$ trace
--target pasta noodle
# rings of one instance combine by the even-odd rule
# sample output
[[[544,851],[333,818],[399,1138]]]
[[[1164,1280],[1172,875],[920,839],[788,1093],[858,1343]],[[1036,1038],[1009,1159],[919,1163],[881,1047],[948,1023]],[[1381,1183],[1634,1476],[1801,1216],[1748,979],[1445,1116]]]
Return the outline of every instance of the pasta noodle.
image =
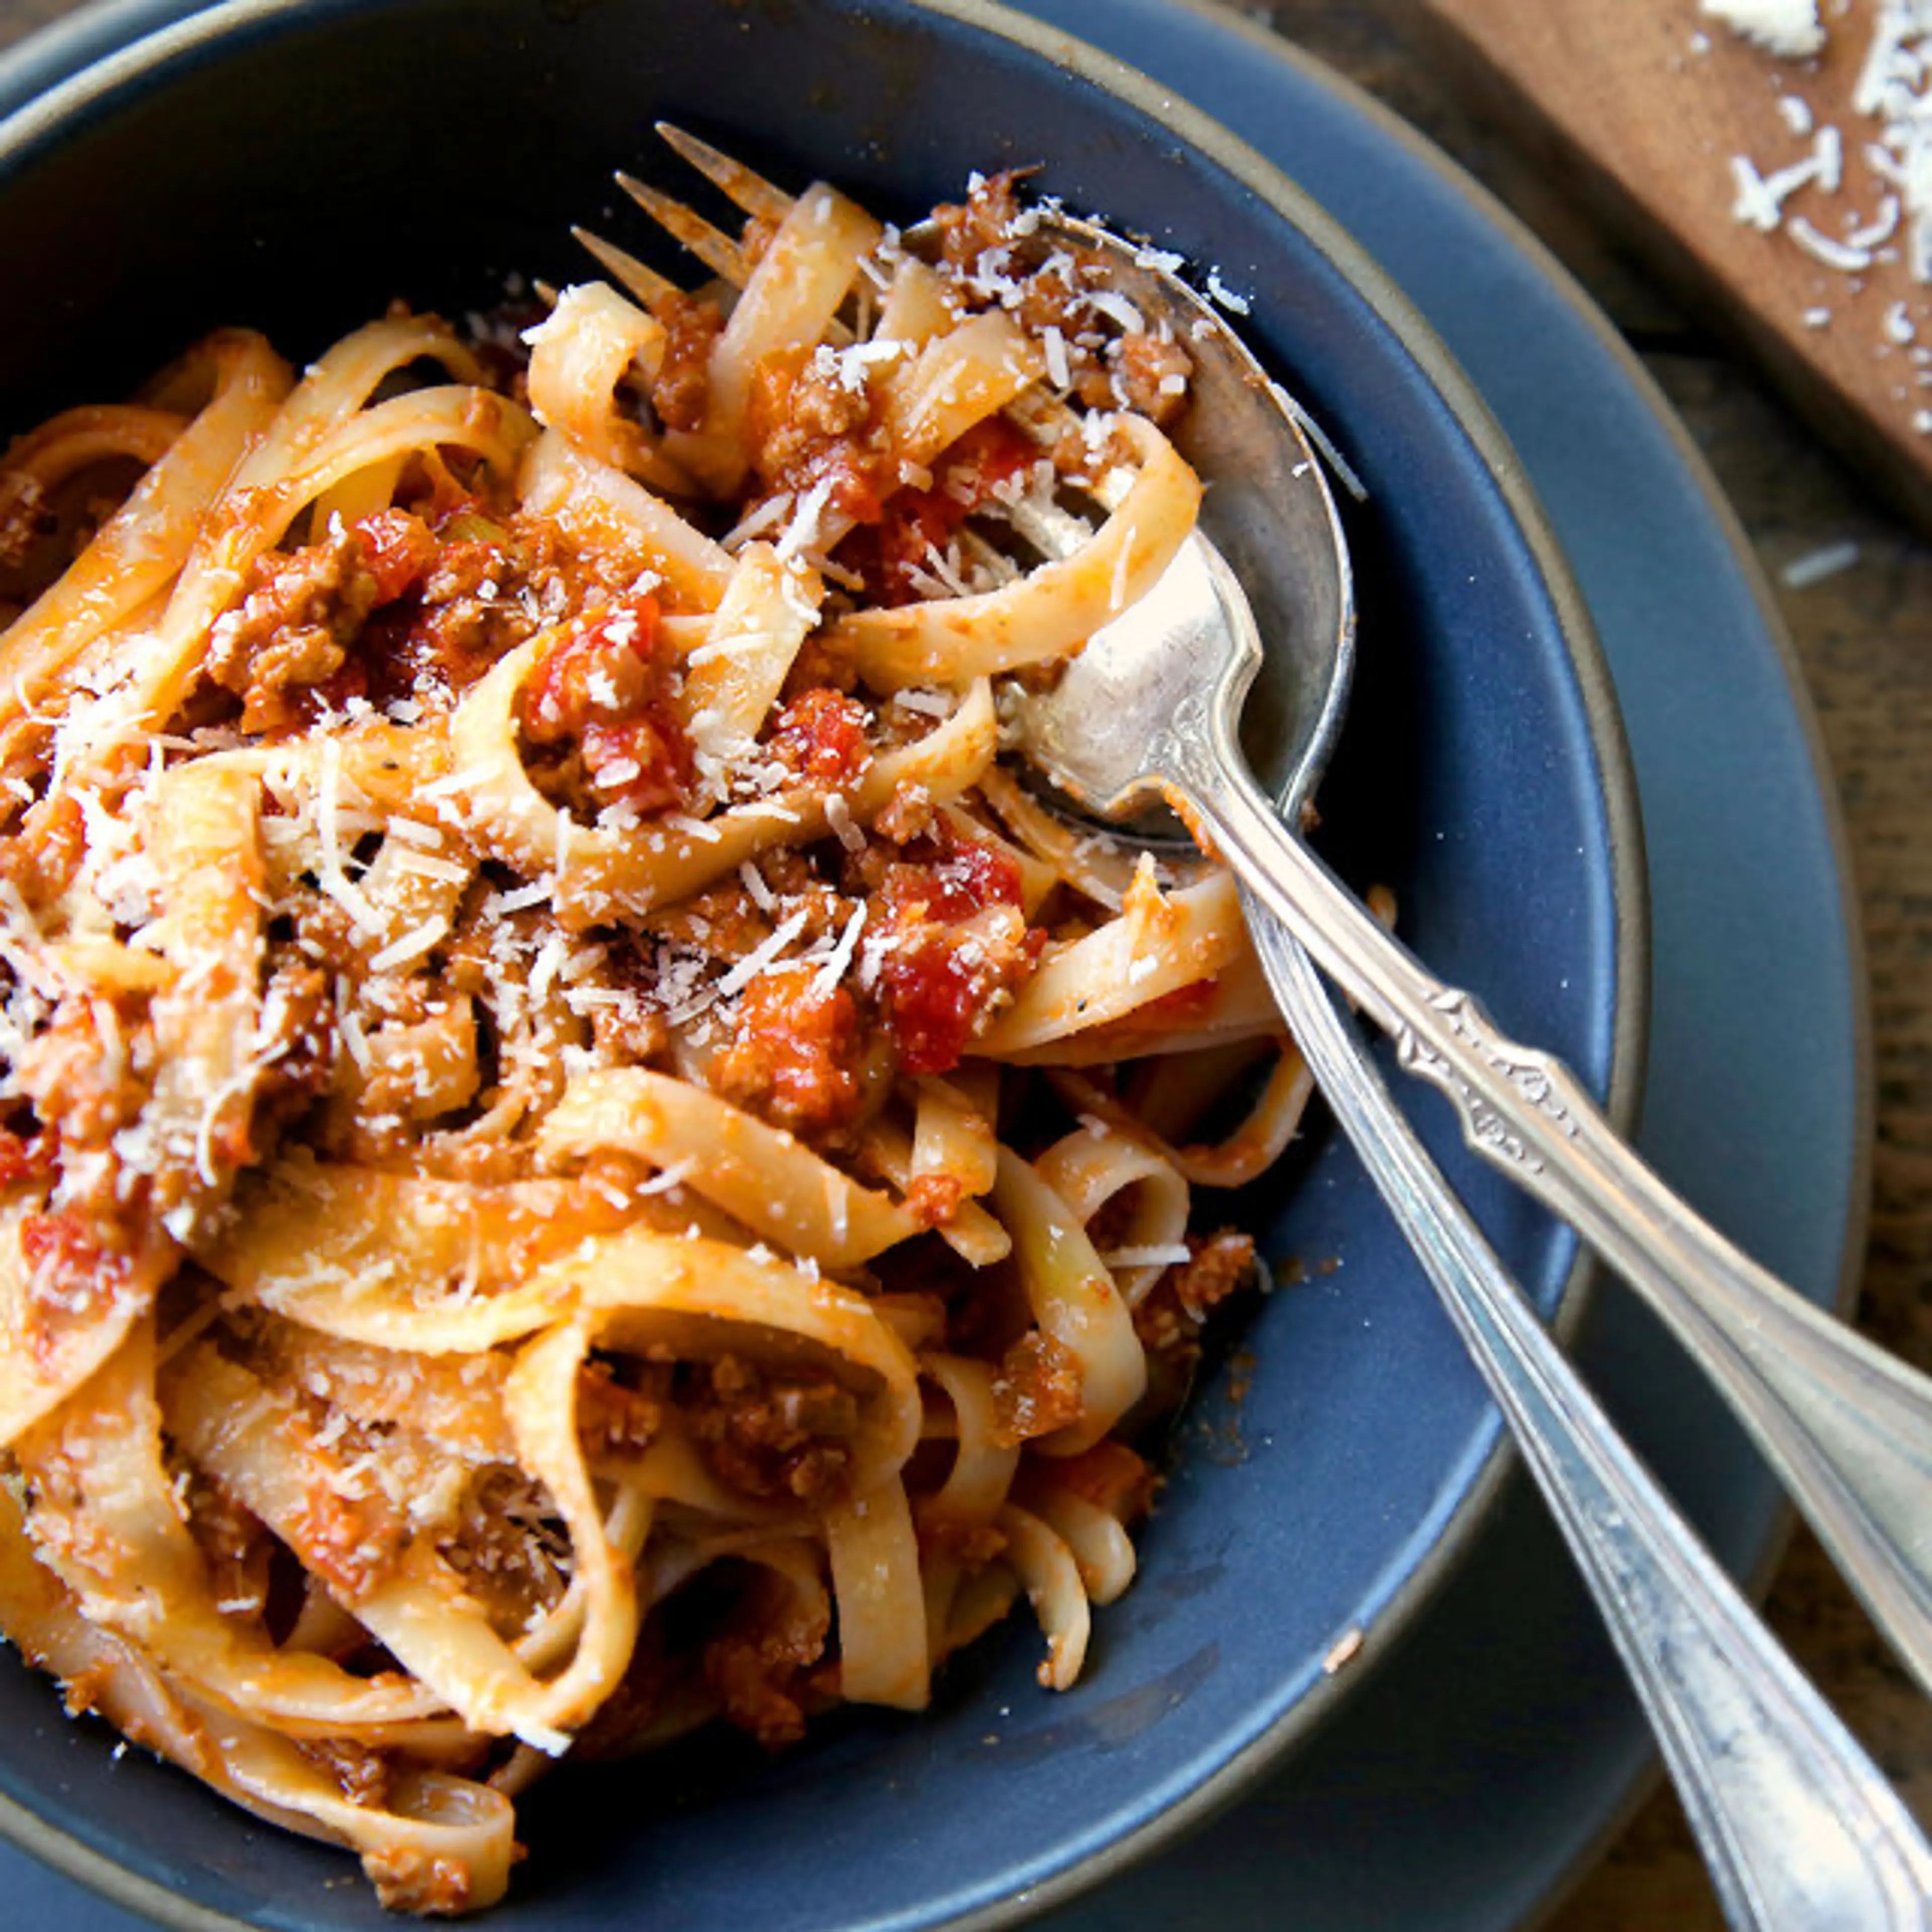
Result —
[[[1251,1180],[1282,1151],[1309,1085],[1259,983],[1228,878],[1071,831],[1000,764],[1000,715],[1155,581],[1191,528],[1201,488],[1164,433],[1186,401],[1185,345],[1124,328],[1090,262],[1035,250],[1007,178],[939,212],[923,252],[824,184],[792,200],[740,172],[746,237],[688,232],[718,280],[689,296],[638,271],[470,332],[398,310],[341,341],[300,378],[255,335],[211,336],[129,405],[70,410],[14,445],[0,476],[0,1629],[88,1707],[263,1818],[352,1849],[390,1906],[447,1913],[490,1905],[509,1882],[517,1794],[557,1758],[621,1756],[722,1718],[776,1745],[839,1699],[916,1710],[946,1656],[1025,1598],[1046,1635],[1045,1685],[1072,1683],[1093,1639],[1090,1610],[1127,1587],[1153,1471],[1130,1443],[1183,1386],[1208,1310],[1254,1274],[1246,1238],[1197,1228],[1195,1190]]]

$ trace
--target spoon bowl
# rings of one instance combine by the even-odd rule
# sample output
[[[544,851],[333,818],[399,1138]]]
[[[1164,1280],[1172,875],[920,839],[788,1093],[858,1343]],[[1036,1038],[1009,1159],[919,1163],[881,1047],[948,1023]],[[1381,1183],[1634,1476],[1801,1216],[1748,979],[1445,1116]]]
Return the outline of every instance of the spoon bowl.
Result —
[[[1168,331],[1192,359],[1190,406],[1172,433],[1175,447],[1209,487],[1197,530],[1166,577],[1127,616],[1099,632],[1066,670],[1053,695],[1024,706],[1020,727],[1028,753],[1059,787],[1089,810],[1111,818],[1149,800],[1148,747],[1212,688],[1239,728],[1240,752],[1263,788],[1298,820],[1325,770],[1346,713],[1354,666],[1356,612],[1348,547],[1334,497],[1298,408],[1205,298],[1166,268],[1170,258],[1051,206],[1040,212],[1036,236],[1104,265],[1110,290],[1126,297],[1152,332]]]

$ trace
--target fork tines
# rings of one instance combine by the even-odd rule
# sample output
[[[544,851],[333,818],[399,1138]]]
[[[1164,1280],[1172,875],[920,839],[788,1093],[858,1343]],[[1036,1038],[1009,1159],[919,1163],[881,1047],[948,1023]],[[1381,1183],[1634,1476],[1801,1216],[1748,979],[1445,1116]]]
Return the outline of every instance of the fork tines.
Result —
[[[740,244],[676,199],[620,172],[615,176],[619,185],[653,220],[714,273],[740,289],[749,278],[750,266]]]
[[[672,124],[659,121],[655,130],[673,150],[712,183],[747,215],[775,224],[783,220],[793,205],[793,198],[743,164]]]
[[[678,199],[620,171],[616,182],[650,218],[716,274],[741,290],[749,278],[752,265],[742,244]],[[673,151],[706,178],[749,218],[774,225],[783,220],[794,204],[793,198],[743,164],[670,123],[660,122],[656,130]],[[647,302],[662,298],[644,292],[656,285],[671,286],[612,244],[580,230],[574,231],[600,262]]]
[[[676,284],[632,255],[581,225],[574,225],[571,231],[574,238],[646,309],[656,314],[670,298],[680,293]]]

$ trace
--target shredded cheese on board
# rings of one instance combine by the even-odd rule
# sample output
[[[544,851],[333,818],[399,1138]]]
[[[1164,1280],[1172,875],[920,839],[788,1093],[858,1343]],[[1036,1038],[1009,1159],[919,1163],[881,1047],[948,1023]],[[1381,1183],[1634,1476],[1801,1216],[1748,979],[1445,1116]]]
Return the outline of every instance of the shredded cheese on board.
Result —
[[[1802,94],[1803,76],[1792,76],[1775,102],[1784,136],[1810,144],[1796,158],[1769,164],[1762,153],[1730,155],[1735,220],[1794,247],[1837,282],[1816,290],[1830,298],[1808,301],[1798,320],[1807,330],[1825,330],[1842,310],[1870,315],[1867,286],[1896,290],[1868,328],[1874,357],[1899,358],[1888,392],[1913,434],[1925,434],[1932,412],[1924,406],[1932,370],[1898,352],[1912,347],[1922,326],[1932,325],[1932,0],[1871,0],[1860,10],[1845,4],[1824,20],[1812,0],[1702,0],[1700,10],[1774,58],[1808,62],[1854,34],[1864,34],[1848,104],[1852,121],[1820,122],[1816,104]]]

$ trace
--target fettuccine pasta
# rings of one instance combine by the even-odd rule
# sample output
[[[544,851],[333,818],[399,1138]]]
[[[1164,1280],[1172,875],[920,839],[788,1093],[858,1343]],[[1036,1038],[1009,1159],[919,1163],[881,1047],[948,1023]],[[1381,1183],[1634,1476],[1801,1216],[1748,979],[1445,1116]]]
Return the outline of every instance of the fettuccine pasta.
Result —
[[[1247,1238],[1200,1226],[1196,1191],[1251,1180],[1282,1152],[1309,1083],[1261,988],[1229,879],[1067,826],[1000,762],[1000,715],[1154,584],[1192,528],[1201,488],[1164,433],[1186,402],[1186,345],[1145,332],[1085,262],[1028,250],[1028,220],[1001,178],[940,214],[922,253],[826,184],[773,197],[693,295],[646,277],[586,284],[465,332],[399,310],[347,337],[299,376],[256,335],[211,336],[129,404],[71,410],[14,444],[0,469],[0,1630],[88,1708],[262,1817],[355,1851],[388,1905],[446,1913],[488,1906],[509,1882],[517,1794],[557,1760],[621,1757],[721,1718],[778,1745],[839,1700],[917,1710],[946,1657],[1026,1598],[1044,1630],[1043,1684],[1071,1684],[1090,1646],[1090,1610],[1127,1587],[1154,1472],[1130,1441],[1175,1400],[1209,1309],[1254,1272]]]

